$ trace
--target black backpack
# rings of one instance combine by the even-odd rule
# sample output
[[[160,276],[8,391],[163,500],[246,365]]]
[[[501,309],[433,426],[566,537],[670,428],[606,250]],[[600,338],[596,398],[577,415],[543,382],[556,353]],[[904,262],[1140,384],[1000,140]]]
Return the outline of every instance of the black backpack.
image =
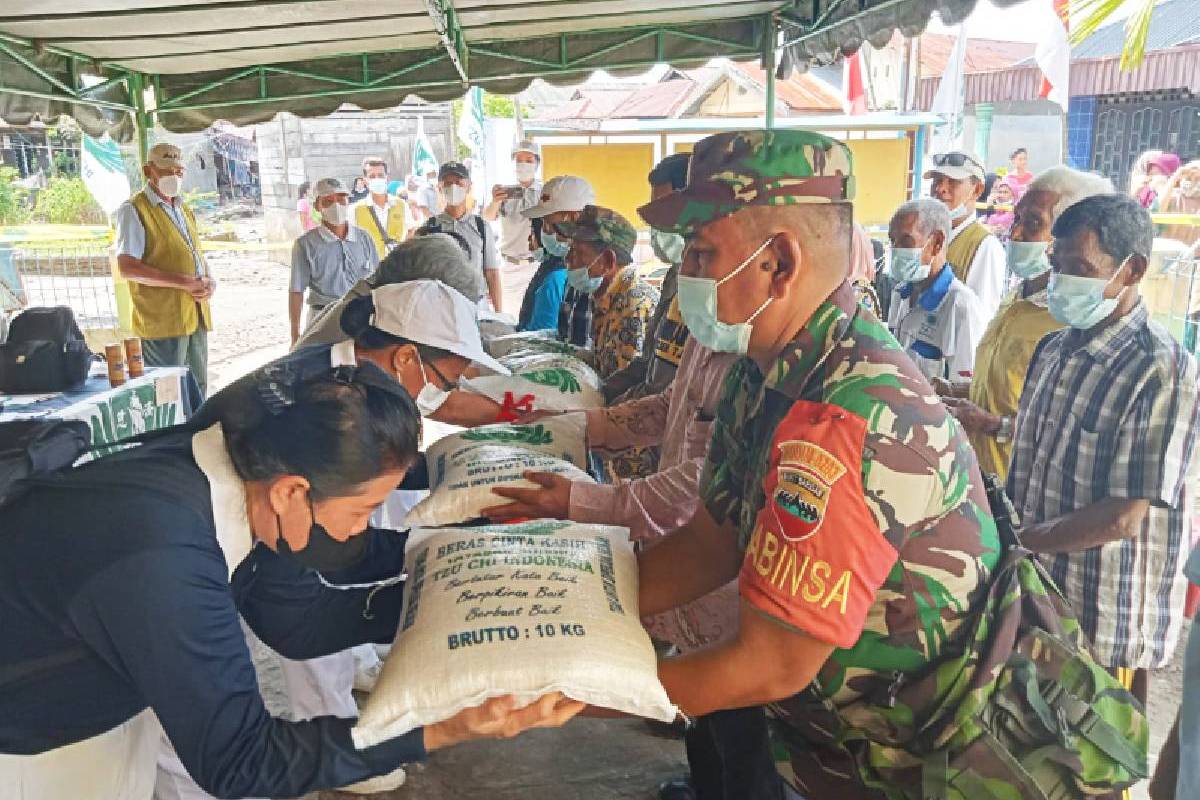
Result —
[[[87,379],[93,357],[76,322],[72,310],[66,306],[26,309],[12,320],[7,341],[0,345],[0,392],[12,394],[61,391],[80,388]]]
[[[44,420],[30,419],[0,423],[0,509],[20,495],[26,480],[50,475],[71,466],[78,458],[88,452],[91,446],[91,433],[88,425],[82,421]]]

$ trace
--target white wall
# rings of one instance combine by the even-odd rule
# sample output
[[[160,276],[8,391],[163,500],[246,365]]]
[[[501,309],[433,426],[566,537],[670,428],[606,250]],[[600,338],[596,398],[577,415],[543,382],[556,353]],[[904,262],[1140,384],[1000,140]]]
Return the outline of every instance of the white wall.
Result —
[[[990,171],[1009,166],[1009,154],[1019,147],[1025,147],[1029,154],[1029,170],[1035,173],[1062,163],[1062,143],[1063,117],[1057,107],[1045,101],[1035,102],[995,103],[985,167]],[[970,109],[964,124],[964,146],[974,148],[977,119]]]

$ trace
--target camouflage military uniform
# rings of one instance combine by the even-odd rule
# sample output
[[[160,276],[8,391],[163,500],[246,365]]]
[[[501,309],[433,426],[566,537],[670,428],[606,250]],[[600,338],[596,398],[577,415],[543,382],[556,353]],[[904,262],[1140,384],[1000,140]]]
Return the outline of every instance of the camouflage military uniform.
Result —
[[[822,669],[811,692],[779,705],[778,712],[814,748],[800,751],[796,787],[808,796],[823,797],[821,790],[847,791],[837,773],[855,772],[836,751],[822,752],[823,741],[806,706],[826,700],[847,711],[856,698],[887,691],[895,672],[917,672],[953,641],[983,589],[1001,551],[973,454],[963,434],[883,324],[859,307],[846,283],[817,310],[806,329],[764,377],[753,361],[745,358],[730,371],[701,487],[703,501],[715,520],[732,524],[747,555],[739,578],[742,598],[782,624],[840,648]],[[884,722],[849,719],[854,725]]]
[[[917,672],[971,632],[965,624],[981,603],[1001,549],[974,456],[963,433],[895,339],[845,282],[817,308],[807,325],[764,375],[754,360],[743,358],[729,371],[701,484],[701,497],[714,520],[734,529],[745,556],[738,583],[742,599],[783,626],[838,647],[807,691],[772,707],[782,722],[794,769],[783,771],[803,795],[814,798],[882,797],[862,784],[877,753],[864,741],[845,743],[839,738],[848,728],[893,731],[930,709],[901,706],[879,717],[873,705],[855,700],[887,696],[898,676]],[[852,193],[850,154],[845,145],[809,132],[726,133],[696,145],[688,188],[641,211],[654,227],[683,233],[747,206],[839,202]]]

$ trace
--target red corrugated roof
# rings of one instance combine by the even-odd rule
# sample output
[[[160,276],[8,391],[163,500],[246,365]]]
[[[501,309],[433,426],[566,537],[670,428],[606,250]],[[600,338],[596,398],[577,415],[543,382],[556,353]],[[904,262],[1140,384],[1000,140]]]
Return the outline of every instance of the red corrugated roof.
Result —
[[[1107,95],[1181,89],[1200,94],[1200,44],[1171,48],[1147,53],[1143,65],[1131,72],[1121,71],[1119,56],[1072,61],[1069,82],[1071,96]],[[1034,64],[995,71],[965,75],[965,104],[970,105],[983,102],[1025,101],[1037,99],[1043,75]],[[918,108],[929,109],[941,78],[926,78],[921,81],[917,97]]]
[[[807,73],[794,72],[791,78],[776,82],[776,99],[795,112],[835,112],[840,113],[843,109],[843,99],[841,93],[821,80]],[[765,87],[766,73],[754,62],[735,62],[732,66],[760,87]]]
[[[627,96],[625,100],[617,106],[612,115],[616,118],[672,118],[677,116],[695,87],[694,81],[686,78],[678,78],[638,88]]]
[[[1008,68],[1033,56],[1036,45],[1032,43],[984,39],[970,37],[964,60],[964,71],[968,73],[981,72]],[[940,76],[945,70],[956,39],[955,35],[926,32],[920,36],[921,77]],[[897,31],[887,45],[888,49],[899,49],[906,39]]]

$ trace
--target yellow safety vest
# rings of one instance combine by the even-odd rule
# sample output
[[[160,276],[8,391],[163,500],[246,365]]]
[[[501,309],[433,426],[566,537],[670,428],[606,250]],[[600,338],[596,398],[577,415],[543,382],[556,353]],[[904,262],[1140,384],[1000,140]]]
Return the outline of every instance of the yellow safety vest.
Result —
[[[987,328],[977,348],[974,370],[968,399],[988,413],[1004,417],[1015,417],[1023,388],[1025,377],[1037,344],[1044,336],[1063,327],[1044,307],[1030,300],[1010,295],[1002,304]],[[1006,479],[1013,443],[1001,443],[991,436],[973,433],[968,436],[978,458],[982,473],[993,472]]]
[[[212,330],[212,318],[208,301],[198,302],[185,290],[166,287],[154,287],[130,281],[129,286],[132,303],[132,322],[134,334],[146,339],[158,339],[192,335],[201,325],[206,330]],[[196,262],[192,251],[183,235],[166,211],[142,192],[138,192],[130,200],[146,232],[146,245],[141,261],[153,268],[170,274],[196,276]],[[192,241],[198,248],[200,240],[192,211],[181,203],[184,221]],[[200,260],[204,274],[209,274],[207,265],[201,253]]]
[[[957,278],[965,283],[978,250],[982,243],[992,232],[976,219],[952,240],[947,249],[947,261],[951,264],[952,270]]]
[[[355,225],[365,231],[371,238],[375,245],[377,255],[381,260],[387,255],[388,251],[384,238],[381,234],[377,220],[372,209],[373,202],[369,196],[355,205]],[[386,230],[389,238],[398,243],[403,242],[405,234],[404,209],[401,204],[396,203],[388,209]]]

